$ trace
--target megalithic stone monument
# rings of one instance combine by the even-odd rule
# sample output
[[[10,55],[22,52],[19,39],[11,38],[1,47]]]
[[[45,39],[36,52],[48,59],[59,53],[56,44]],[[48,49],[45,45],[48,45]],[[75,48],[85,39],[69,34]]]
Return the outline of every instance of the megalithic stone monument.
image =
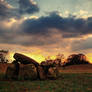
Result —
[[[24,77],[29,78],[27,76],[32,76],[30,77],[34,76],[36,79],[36,74],[37,76],[37,78],[41,80],[44,80],[50,77],[56,77],[54,76],[48,76],[48,74],[51,75],[55,75],[56,73],[54,71],[54,67],[53,69],[54,65],[52,64],[48,64],[46,61],[44,64],[40,64],[33,59],[24,55],[19,53],[15,53],[13,57],[14,57],[15,60],[13,62],[13,67],[8,67],[6,73],[6,75],[12,75],[11,78],[14,77],[14,78],[18,78],[18,76],[21,76],[23,78]],[[31,75],[31,73],[35,73],[33,74]],[[23,67],[20,66],[23,65]],[[55,74],[52,74],[53,73]]]
[[[14,59],[22,64],[34,64],[36,67],[40,64],[35,61],[35,60],[24,55],[19,53],[15,53],[13,57],[14,57]]]
[[[46,79],[46,76],[43,69],[38,62],[35,61],[35,60],[24,55],[19,53],[15,53],[13,57],[14,57],[15,61],[12,63],[16,64],[16,62],[19,63],[20,61],[20,63],[25,65],[30,64],[31,64],[35,65],[37,73],[38,78],[41,79]],[[17,67],[16,65],[16,69],[17,71]]]

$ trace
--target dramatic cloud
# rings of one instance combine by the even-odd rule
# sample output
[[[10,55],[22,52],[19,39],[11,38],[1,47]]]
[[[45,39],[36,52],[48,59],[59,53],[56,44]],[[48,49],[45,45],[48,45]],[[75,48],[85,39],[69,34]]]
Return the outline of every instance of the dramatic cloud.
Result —
[[[69,54],[76,53],[83,53],[85,54],[92,53],[92,46],[91,42],[92,38],[92,6],[91,8],[92,1],[90,0],[65,0],[0,0],[0,49],[7,49],[14,52],[21,52],[22,54],[22,51],[26,53],[37,52],[41,51],[40,52],[40,53],[46,56],[55,55],[58,53],[62,53],[66,55],[67,57]],[[39,8],[40,6],[40,10],[39,12]],[[35,3],[37,2],[38,4]]]
[[[32,13],[40,11],[39,10],[38,5],[37,7],[36,3],[31,0],[19,0],[19,7],[20,11],[19,9],[20,13],[24,14],[25,13],[30,13],[28,14]]]
[[[35,5],[37,4],[32,1],[28,0],[19,0],[19,7],[14,8],[14,7],[9,4],[5,1],[4,0],[0,0],[0,20],[4,20],[2,19],[6,20],[4,19],[15,18],[19,18],[24,14],[31,14],[39,11],[39,9],[37,5]]]
[[[14,8],[5,1],[0,0],[0,20],[4,20],[12,17],[16,17],[15,18],[20,16],[17,9]]]
[[[41,17],[37,19],[28,19],[23,22],[20,26],[21,30],[26,33],[28,34],[32,34],[36,35],[34,34],[38,35],[36,34],[43,35],[49,35],[53,30],[52,31],[48,30],[54,28],[58,30],[56,31],[59,31],[64,38],[78,37],[89,34],[92,34],[92,17],[89,18],[85,20],[85,19],[73,17],[73,16],[65,18],[64,18],[60,16],[56,13],[54,13],[50,14],[51,15],[45,17]]]
[[[59,52],[62,48],[62,51],[64,51],[64,49],[68,51],[72,50],[72,51],[81,49],[87,49],[91,48],[92,45],[90,44],[89,43],[91,43],[89,39],[89,42],[86,37],[86,42],[82,41],[84,40],[79,38],[81,38],[92,34],[92,19],[91,17],[86,19],[86,20],[81,18],[77,18],[72,16],[70,17],[64,18],[60,16],[56,13],[51,13],[50,15],[42,17],[36,18],[32,18],[16,20],[6,21],[1,21],[0,23],[0,43],[3,44],[12,44],[25,46],[32,47],[36,47],[42,48],[42,47],[46,48],[49,53],[49,51],[52,52],[53,50],[53,49]],[[79,43],[78,41],[77,43],[77,39],[80,39]],[[1,24],[2,24],[4,25],[1,26]],[[80,44],[81,42],[81,46]],[[87,45],[89,44],[89,46]],[[57,49],[58,47],[58,51]],[[73,43],[74,42],[76,43]],[[73,46],[75,47],[72,47]],[[82,47],[83,45],[83,48]],[[80,48],[77,48],[78,47]]]

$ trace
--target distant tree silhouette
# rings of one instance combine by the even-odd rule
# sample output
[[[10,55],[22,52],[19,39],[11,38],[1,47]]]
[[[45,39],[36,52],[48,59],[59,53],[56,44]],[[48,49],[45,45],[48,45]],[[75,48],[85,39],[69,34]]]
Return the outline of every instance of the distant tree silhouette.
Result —
[[[56,55],[56,60],[55,58],[54,62],[55,60],[59,67],[60,66],[61,66],[65,57],[64,58],[64,54],[60,54],[60,53]]]
[[[41,63],[45,64],[44,63],[52,64],[57,66],[61,66],[62,65],[62,61],[63,61],[65,57],[64,58],[64,54],[60,54],[60,53],[56,55],[56,58],[52,60],[50,56],[49,56],[46,58],[44,59],[47,61]]]
[[[4,50],[0,50],[0,63],[8,63],[9,62],[7,58],[5,57],[7,56],[9,51]]]
[[[87,60],[85,55],[83,54],[74,54],[70,55],[67,59],[67,61],[65,65],[65,66],[70,65],[83,64],[89,64],[89,62]]]

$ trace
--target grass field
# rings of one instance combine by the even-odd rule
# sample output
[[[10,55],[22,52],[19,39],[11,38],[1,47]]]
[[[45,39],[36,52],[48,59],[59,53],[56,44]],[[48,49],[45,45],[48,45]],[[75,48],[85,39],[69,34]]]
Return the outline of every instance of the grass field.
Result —
[[[65,73],[92,73],[92,64],[85,64],[83,65],[72,65],[65,67],[59,70],[62,72]]]
[[[92,92],[92,65],[75,65],[66,67],[61,69],[61,73],[59,78],[55,80],[48,80],[42,81],[38,80],[32,81],[28,80],[30,81],[22,81],[8,80],[4,79],[4,74],[6,70],[7,66],[6,64],[2,65],[0,67],[1,74],[0,75],[0,92]]]
[[[34,81],[11,81],[13,80],[9,81],[0,81],[0,92],[92,92],[92,73],[81,73],[83,74],[79,73],[78,74],[76,73],[71,74],[73,73],[62,73],[59,79],[55,80],[48,80],[42,81],[38,80]]]

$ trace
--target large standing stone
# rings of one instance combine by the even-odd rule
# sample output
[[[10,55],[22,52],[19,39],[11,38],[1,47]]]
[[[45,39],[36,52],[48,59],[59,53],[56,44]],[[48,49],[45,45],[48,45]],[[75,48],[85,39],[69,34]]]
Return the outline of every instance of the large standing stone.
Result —
[[[11,66],[8,66],[5,74],[6,78],[11,79],[15,77],[16,77],[15,72],[16,70],[14,65],[9,65]]]
[[[45,80],[46,79],[46,75],[42,67],[40,66],[38,66],[37,71],[38,71],[38,75],[40,79],[41,80]]]
[[[20,79],[24,79],[29,80],[27,79],[33,80],[37,79],[38,75],[37,77],[37,71],[36,67],[32,64],[27,64],[29,65],[21,65],[20,68],[19,73],[19,77]]]

